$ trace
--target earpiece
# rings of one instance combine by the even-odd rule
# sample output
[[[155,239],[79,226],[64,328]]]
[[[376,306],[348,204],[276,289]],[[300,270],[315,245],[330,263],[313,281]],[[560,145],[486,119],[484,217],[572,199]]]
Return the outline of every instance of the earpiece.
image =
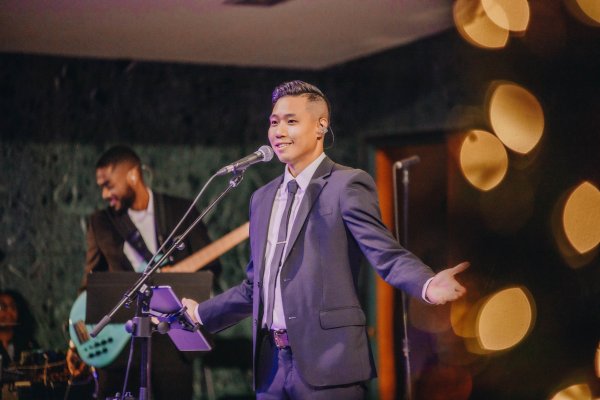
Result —
[[[325,118],[320,118],[318,122],[318,133],[321,138],[325,136],[325,135],[328,131],[328,120]]]

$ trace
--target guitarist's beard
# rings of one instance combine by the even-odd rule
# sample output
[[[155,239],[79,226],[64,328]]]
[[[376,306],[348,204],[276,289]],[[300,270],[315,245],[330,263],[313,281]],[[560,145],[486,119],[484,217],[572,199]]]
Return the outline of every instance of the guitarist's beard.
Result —
[[[116,214],[120,215],[126,212],[133,204],[135,200],[135,194],[134,190],[128,187],[126,192],[124,196],[119,199],[118,206],[110,205],[109,206]]]

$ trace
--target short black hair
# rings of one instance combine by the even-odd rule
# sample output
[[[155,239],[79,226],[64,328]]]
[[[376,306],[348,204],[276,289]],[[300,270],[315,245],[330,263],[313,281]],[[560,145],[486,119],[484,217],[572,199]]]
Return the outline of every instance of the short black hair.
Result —
[[[141,161],[139,157],[130,147],[122,145],[118,145],[110,148],[103,153],[98,160],[96,164],[96,169],[112,166],[126,162],[131,164],[136,167],[141,168]]]
[[[312,102],[323,101],[326,103],[328,114],[328,118],[331,119],[331,106],[329,100],[319,88],[306,82],[298,80],[291,81],[282,83],[275,88],[272,93],[272,102],[273,106],[280,98],[287,96],[299,96],[306,95],[307,99]]]

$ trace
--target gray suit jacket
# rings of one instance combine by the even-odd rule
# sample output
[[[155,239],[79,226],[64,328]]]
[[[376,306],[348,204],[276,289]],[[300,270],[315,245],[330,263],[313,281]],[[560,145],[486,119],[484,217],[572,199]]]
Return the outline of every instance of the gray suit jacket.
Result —
[[[317,169],[306,191],[290,234],[287,252],[280,276],[284,313],[291,347],[301,375],[309,384],[320,387],[366,381],[376,375],[366,331],[366,319],[357,294],[357,280],[363,254],[376,271],[386,282],[420,299],[423,284],[433,275],[432,270],[398,244],[381,221],[376,189],[373,179],[364,171],[341,166],[326,158]],[[283,180],[279,177],[257,190],[252,197],[250,207],[250,244],[252,256],[247,268],[247,281],[199,305],[198,312],[205,327],[212,333],[224,329],[249,316],[253,316],[255,368],[260,368],[263,355],[257,341],[263,310],[261,297],[266,241],[272,205],[278,188]]]

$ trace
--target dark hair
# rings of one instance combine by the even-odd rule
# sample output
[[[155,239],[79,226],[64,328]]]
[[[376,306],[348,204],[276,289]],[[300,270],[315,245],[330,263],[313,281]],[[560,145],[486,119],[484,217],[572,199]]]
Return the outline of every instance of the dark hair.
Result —
[[[279,85],[273,90],[272,97],[272,102],[273,106],[280,98],[287,96],[300,96],[305,95],[309,101],[313,102],[322,101],[326,103],[328,114],[328,118],[331,119],[331,109],[330,102],[321,90],[314,85],[298,80],[286,82]]]
[[[36,331],[36,323],[28,304],[24,297],[18,291],[10,289],[0,289],[0,295],[5,296],[10,296],[14,301],[16,305],[18,314],[18,325],[14,328],[15,335],[13,340],[25,342],[30,342],[35,337]]]
[[[141,161],[138,155],[129,147],[122,145],[118,145],[110,148],[101,155],[96,164],[96,169],[105,167],[112,166],[126,162],[141,168]]]

